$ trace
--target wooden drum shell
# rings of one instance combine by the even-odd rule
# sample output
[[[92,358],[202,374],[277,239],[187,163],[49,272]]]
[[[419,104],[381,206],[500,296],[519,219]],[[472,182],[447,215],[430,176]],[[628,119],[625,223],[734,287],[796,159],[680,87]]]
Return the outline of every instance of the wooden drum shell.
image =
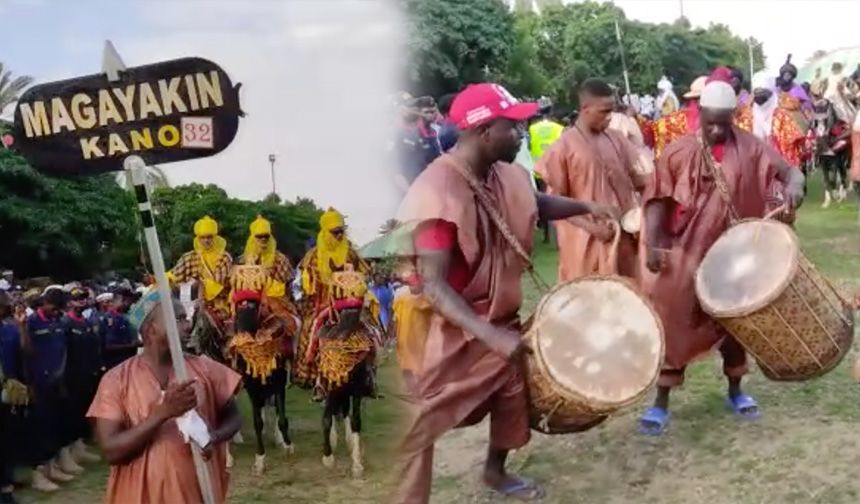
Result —
[[[768,298],[766,305],[747,313],[741,310],[736,313],[730,313],[710,307],[706,298],[698,297],[703,310],[717,320],[724,329],[737,340],[757,362],[763,374],[773,381],[804,381],[818,377],[834,369],[843,359],[851,347],[854,339],[854,312],[851,306],[803,254],[795,237],[792,246],[797,248],[796,261],[788,281]],[[699,291],[698,284],[703,279],[697,279],[697,295]],[[758,220],[747,220],[743,223],[753,223]]]
[[[524,356],[525,377],[529,396],[529,420],[532,429],[547,434],[562,434],[586,431],[598,425],[620,409],[631,405],[641,400],[655,384],[659,376],[659,364],[655,370],[650,383],[637,395],[622,402],[607,403],[596,400],[562,386],[555,381],[548,370],[540,346],[537,342],[539,332],[533,326],[535,319],[539,320],[546,302],[553,294],[571,283],[584,282],[597,279],[618,282],[624,285],[636,295],[650,311],[660,332],[660,364],[665,350],[665,344],[661,321],[648,300],[639,293],[633,282],[623,277],[612,275],[593,275],[558,285],[543,297],[537,308],[533,317],[526,323],[525,340],[532,351]]]

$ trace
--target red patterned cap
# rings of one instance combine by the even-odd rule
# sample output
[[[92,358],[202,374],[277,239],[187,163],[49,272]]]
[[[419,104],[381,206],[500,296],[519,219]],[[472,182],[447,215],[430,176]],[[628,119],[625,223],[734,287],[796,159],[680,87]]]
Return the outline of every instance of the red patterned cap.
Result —
[[[450,107],[449,120],[461,129],[473,128],[500,118],[504,118],[516,121],[524,121],[538,113],[539,107],[537,103],[522,103],[500,85],[491,83],[472,84],[458,94],[454,99]]]

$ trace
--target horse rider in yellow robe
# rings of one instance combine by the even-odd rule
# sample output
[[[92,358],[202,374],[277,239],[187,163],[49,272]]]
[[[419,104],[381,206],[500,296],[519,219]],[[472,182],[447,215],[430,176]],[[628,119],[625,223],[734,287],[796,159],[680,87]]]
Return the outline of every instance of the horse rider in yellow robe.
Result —
[[[227,284],[232,265],[232,258],[226,250],[227,244],[226,240],[219,235],[218,223],[207,215],[197,221],[194,225],[194,230],[193,250],[182,255],[172,270],[167,275],[172,284],[182,283],[194,280],[198,282],[199,286],[200,297],[211,315],[217,316],[219,324],[229,318],[230,311]]]

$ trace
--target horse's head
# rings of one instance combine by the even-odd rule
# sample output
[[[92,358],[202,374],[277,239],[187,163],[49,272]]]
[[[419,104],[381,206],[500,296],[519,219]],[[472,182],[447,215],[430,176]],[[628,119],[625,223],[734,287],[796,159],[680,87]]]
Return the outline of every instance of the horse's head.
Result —
[[[233,298],[235,313],[234,329],[235,333],[243,333],[256,334],[260,326],[260,316],[262,299],[259,291],[247,290],[234,291]]]
[[[236,333],[245,332],[251,334],[255,334],[259,328],[260,324],[260,306],[259,302],[253,301],[244,301],[236,305],[236,312],[234,326]]]

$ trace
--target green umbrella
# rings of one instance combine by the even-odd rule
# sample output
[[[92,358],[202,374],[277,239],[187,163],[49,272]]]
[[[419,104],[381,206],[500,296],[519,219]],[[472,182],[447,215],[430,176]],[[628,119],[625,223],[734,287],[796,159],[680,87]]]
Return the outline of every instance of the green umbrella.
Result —
[[[358,254],[364,259],[380,259],[388,257],[401,256],[410,256],[414,255],[414,247],[412,234],[418,222],[410,222],[401,224],[377,238],[361,247]]]

